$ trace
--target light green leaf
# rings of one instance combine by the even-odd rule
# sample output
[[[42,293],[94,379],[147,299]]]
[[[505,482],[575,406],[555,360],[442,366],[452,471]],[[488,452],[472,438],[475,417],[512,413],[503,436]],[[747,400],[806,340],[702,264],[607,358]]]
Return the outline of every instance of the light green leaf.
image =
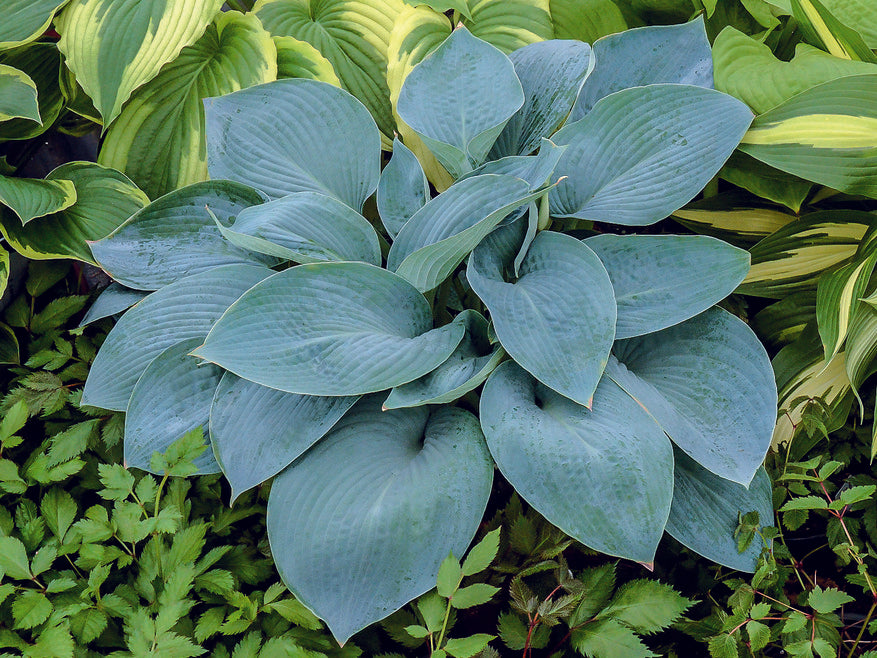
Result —
[[[610,619],[585,625],[572,631],[570,641],[572,646],[580,653],[597,658],[656,658],[659,654],[652,653],[640,640],[634,632],[617,621]]]
[[[750,192],[765,199],[784,205],[796,213],[800,211],[802,205],[814,184],[767,165],[740,151],[735,151],[719,172],[721,178]]]
[[[0,441],[6,442],[24,427],[29,417],[27,405],[24,400],[19,400],[4,412],[4,416],[0,422]]]
[[[40,120],[36,121],[29,118],[17,118],[0,122],[0,140],[26,140],[40,135],[51,128],[59,117],[64,107],[64,99],[59,83],[59,77],[63,72],[62,58],[54,43],[32,43],[0,53],[0,65],[8,66],[20,71],[29,77],[35,85]]]
[[[138,184],[152,199],[186,185],[207,179],[208,173],[203,99],[220,96],[251,86],[275,80],[277,76],[277,53],[270,35],[264,30],[256,17],[235,12],[219,13],[196,43],[187,47],[152,80],[135,91],[107,132],[99,156],[99,163],[121,170]]]
[[[407,4],[412,6],[425,5],[438,12],[444,13],[448,11],[458,12],[464,16],[469,17],[470,11],[466,0],[402,0]]]
[[[549,5],[549,0],[468,0],[471,17],[463,19],[463,24],[474,36],[491,44],[507,55],[531,43],[553,38],[554,34]]]
[[[0,64],[0,121],[5,121],[12,118],[22,118],[41,123],[39,108],[37,101],[37,88],[33,80],[25,73],[13,67]]]
[[[16,597],[12,604],[12,615],[15,622],[14,628],[32,629],[48,619],[52,612],[53,606],[49,600],[43,593],[33,590],[26,590]]]
[[[210,413],[210,435],[216,458],[232,488],[231,499],[277,474],[326,434],[357,399],[353,397],[322,397],[291,394],[262,386],[226,373],[215,392]]]
[[[592,43],[601,37],[626,30],[627,24],[622,13],[617,5],[611,0],[549,0],[550,13],[554,27],[554,39],[569,39]]]
[[[436,581],[436,591],[439,596],[445,598],[450,598],[460,585],[463,575],[460,563],[451,552],[440,564],[437,572]]]
[[[143,291],[129,289],[116,283],[112,283],[103,290],[89,308],[79,325],[81,327],[101,319],[124,312],[133,305],[143,299],[148,294]]]
[[[478,583],[461,588],[454,592],[451,599],[451,605],[456,609],[464,609],[487,603],[501,589],[484,583]]]
[[[59,212],[68,208],[76,202],[77,198],[76,190],[72,180],[43,180],[0,176],[0,202],[10,208],[19,218],[23,225],[35,218]]]
[[[52,488],[43,498],[40,504],[41,513],[48,527],[57,538],[59,542],[63,542],[67,532],[76,518],[78,507],[70,494],[60,488]]]
[[[437,591],[431,591],[416,600],[416,606],[429,632],[436,633],[441,629],[445,613],[447,609],[447,602],[439,595]],[[451,556],[441,563],[444,565]],[[441,570],[441,564],[438,569]]]
[[[342,642],[358,630],[387,615],[434,586],[440,562],[452,551],[462,555],[475,532],[484,512],[492,483],[492,467],[476,417],[459,409],[446,407],[430,412],[424,408],[381,412],[378,397],[362,400],[336,426],[332,432],[274,480],[268,505],[268,532],[274,557],[283,579],[301,601],[326,621],[336,639]]]
[[[852,603],[855,599],[847,594],[835,588],[829,588],[823,589],[815,584],[813,588],[810,592],[807,601],[808,605],[819,613],[826,614],[830,613],[847,603]]]
[[[617,619],[640,634],[650,634],[660,631],[675,622],[694,602],[678,594],[671,586],[652,580],[641,579],[626,583],[620,587],[608,606],[600,613],[600,617]]]
[[[25,44],[39,37],[50,25],[55,12],[68,1],[66,0],[5,0],[3,11],[4,11],[3,22],[0,26],[0,50]]]
[[[393,143],[392,157],[381,173],[376,195],[377,206],[381,220],[390,237],[395,238],[407,221],[430,200],[429,183],[415,154],[396,137]]]
[[[61,37],[57,47],[65,56],[66,62],[103,117],[105,127],[112,123],[134,90],[155,77],[163,66],[175,59],[183,48],[194,43],[202,34],[221,6],[221,0],[192,0],[182,3],[165,0],[72,0],[56,20],[56,28]]]
[[[338,87],[342,86],[340,81],[331,63],[312,45],[306,41],[302,41],[289,36],[274,36],[273,40],[277,51],[277,78],[305,78],[325,82]]]
[[[668,515],[673,493],[670,475],[673,469],[673,456],[669,441],[652,419],[611,380],[604,378],[598,386],[591,411],[557,394],[535,381],[517,365],[507,362],[495,370],[485,385],[481,398],[480,415],[488,446],[499,469],[520,495],[554,525],[586,545],[602,552],[644,562],[652,561]]]
[[[250,290],[219,319],[196,355],[252,381],[280,390],[307,395],[355,395],[387,389],[413,380],[433,370],[449,357],[463,337],[464,329],[459,323],[433,329],[431,309],[425,298],[407,282],[393,273],[365,263],[332,262],[296,266],[276,274]],[[279,297],[287,300],[281,305],[272,302]]]
[[[274,199],[296,192],[312,191],[336,197],[358,212],[376,187],[380,173],[380,137],[373,120],[364,106],[346,92],[328,84],[307,79],[287,79],[240,91],[224,97],[205,101],[206,112],[208,165],[211,178],[226,178],[251,185]],[[336,128],[342,123],[347,127],[342,132]]]
[[[869,281],[877,263],[877,250],[873,250],[869,253],[838,269],[827,273],[819,279],[816,303],[816,314],[819,331],[825,353],[825,357],[828,361],[837,354],[846,338],[854,315],[861,304],[859,300],[865,296]]]
[[[25,547],[19,539],[9,536],[0,536],[0,572],[4,572],[7,577],[19,580],[30,580],[32,576],[30,571],[28,558]]]
[[[444,647],[444,651],[449,655],[455,658],[471,658],[475,656],[485,649],[490,641],[496,637],[492,635],[478,633],[464,638],[452,639],[448,639]]]
[[[499,549],[500,533],[500,528],[496,528],[486,534],[480,542],[471,548],[462,565],[463,576],[470,576],[483,571],[488,568],[496,556]]]

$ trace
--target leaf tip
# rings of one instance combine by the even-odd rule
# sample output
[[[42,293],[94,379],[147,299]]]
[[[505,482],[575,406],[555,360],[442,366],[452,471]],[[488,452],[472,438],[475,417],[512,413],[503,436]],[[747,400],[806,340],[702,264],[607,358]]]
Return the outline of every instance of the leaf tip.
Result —
[[[643,567],[650,572],[654,572],[654,563],[653,561],[651,562],[637,562]]]

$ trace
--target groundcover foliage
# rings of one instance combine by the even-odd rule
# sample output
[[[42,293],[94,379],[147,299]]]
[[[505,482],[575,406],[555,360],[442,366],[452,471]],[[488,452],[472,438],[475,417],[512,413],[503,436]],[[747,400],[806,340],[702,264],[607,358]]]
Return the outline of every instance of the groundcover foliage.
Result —
[[[93,256],[118,283],[97,301],[112,314],[145,295],[111,330],[89,373],[82,404],[125,412],[125,462],[144,470],[184,433],[201,426],[212,447],[195,461],[199,473],[225,473],[236,496],[273,476],[267,524],[275,562],[289,588],[343,640],[431,588],[446,554],[462,555],[483,518],[496,466],[524,499],[570,536],[603,553],[649,563],[665,530],[688,547],[733,569],[754,570],[759,542],[739,553],[732,534],[742,510],[770,519],[770,483],[761,466],[775,421],[776,389],[766,352],[745,323],[715,306],[745,278],[749,254],[709,237],[589,232],[594,221],[632,227],[652,225],[693,198],[719,170],[749,127],[753,115],[741,102],[714,90],[703,23],[607,36],[592,49],[580,41],[544,41],[505,53],[460,26],[405,76],[393,107],[429,170],[397,137],[389,164],[381,171],[381,134],[369,110],[350,94],[328,83],[296,78],[257,86],[206,102],[207,162],[211,180],[179,188],[143,207],[107,238],[91,244]],[[633,80],[622,62],[659,41],[675,65],[641,69]],[[374,192],[382,226],[364,218],[363,208]],[[444,191],[433,197],[426,174]]]

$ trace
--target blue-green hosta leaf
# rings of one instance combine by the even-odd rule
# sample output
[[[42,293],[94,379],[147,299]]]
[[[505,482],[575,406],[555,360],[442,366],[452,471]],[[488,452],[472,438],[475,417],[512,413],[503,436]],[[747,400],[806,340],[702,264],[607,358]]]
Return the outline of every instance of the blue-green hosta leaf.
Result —
[[[114,282],[102,291],[89,308],[79,325],[81,327],[104,318],[121,313],[143,299],[148,293],[144,291],[131,289]]]
[[[232,488],[231,501],[240,494],[277,474],[326,434],[341,417],[356,401],[356,397],[335,397],[305,396],[279,391],[239,378],[231,373],[226,373],[215,392],[210,413],[210,437],[216,458]]]
[[[90,244],[91,250],[100,265],[113,279],[133,289],[156,290],[183,277],[223,265],[241,263],[272,265],[277,260],[237,248],[222,237],[205,206],[227,225],[246,208],[263,203],[265,198],[249,186],[230,181],[216,180],[193,184],[165,195],[134,214],[120,227],[106,238]]]
[[[0,64],[0,121],[5,121],[14,118],[22,118],[41,123],[39,108],[37,100],[37,88],[33,80],[25,73],[13,67]]]
[[[541,139],[548,137],[558,129],[569,113],[576,99],[579,89],[594,66],[590,45],[577,41],[550,40],[531,44],[513,52],[509,57],[523,88],[525,99],[523,107],[509,120],[491,150],[490,156],[495,159],[505,156],[524,155],[530,153],[538,147]]]
[[[545,188],[534,191],[526,181],[510,176],[488,174],[462,180],[429,202],[410,219],[397,236],[389,252],[387,266],[423,292],[433,289],[445,279],[466,257],[511,211],[545,194]]]
[[[611,359],[606,371],[609,376],[645,408],[676,445],[707,469],[727,479],[747,486],[765,457],[776,418],[777,393],[773,373],[767,353],[750,328],[740,320],[724,310],[715,307],[682,323],[655,333],[616,342],[613,351],[617,359]]]
[[[773,526],[772,485],[763,467],[758,469],[748,488],[740,484],[719,477],[700,466],[678,448],[675,452],[675,461],[673,502],[666,528],[670,535],[695,552],[713,561],[733,569],[748,572],[755,571],[757,560],[763,545],[762,540],[757,535],[747,550],[740,554],[734,534],[740,515],[757,510],[760,522],[764,527]]]
[[[396,137],[394,141],[391,159],[381,173],[376,195],[377,206],[382,223],[391,237],[395,238],[407,221],[430,200],[429,183],[415,154]]]
[[[217,322],[196,354],[246,379],[280,390],[307,395],[349,396],[384,390],[414,380],[435,369],[450,356],[463,337],[464,327],[459,323],[433,329],[431,308],[425,298],[405,280],[389,271],[365,263],[330,262],[301,265],[276,274],[247,292]]]
[[[651,563],[664,528],[673,496],[673,452],[670,442],[653,420],[612,381],[604,377],[597,388],[591,411],[540,384],[516,364],[505,362],[490,376],[481,397],[480,417],[489,448],[501,472],[521,496],[553,524],[588,546],[607,554]]]
[[[277,74],[277,53],[270,35],[264,30],[256,17],[235,12],[219,13],[196,43],[187,47],[152,80],[135,91],[107,132],[99,156],[99,162],[123,171],[153,199],[188,184],[206,180],[208,175],[203,99],[223,95],[251,86],[276,80]]]
[[[710,45],[702,15],[695,20],[681,25],[653,26],[633,29],[603,37],[593,44],[593,56],[596,61],[595,69],[585,82],[571,112],[569,121],[577,121],[590,112],[600,99],[613,93],[627,88],[660,83],[675,83],[713,88],[713,65]]]
[[[569,176],[551,194],[552,215],[627,225],[648,225],[662,219],[692,199],[715,175],[740,141],[752,119],[752,114],[743,103],[722,93],[696,86],[673,84],[658,84],[621,90],[602,98],[584,118],[561,129],[552,139],[556,144],[568,146],[555,170],[556,176]]]
[[[326,621],[334,636],[342,642],[357,631],[391,613],[434,586],[439,566],[450,552],[461,556],[473,537],[484,513],[492,484],[493,466],[476,417],[460,409],[442,406],[431,413],[425,407],[381,412],[378,395],[359,402],[324,439],[274,479],[269,500],[267,523],[272,552],[282,578],[297,598]]]
[[[205,100],[208,166],[211,178],[226,178],[249,184],[276,199],[300,191],[314,191],[336,197],[358,212],[376,187],[380,174],[380,134],[366,108],[348,93],[329,84],[308,79],[286,79],[240,91],[223,97]]]
[[[627,23],[618,5],[611,0],[550,0],[550,13],[554,27],[554,39],[570,39],[592,43],[601,37],[626,30]]]
[[[453,176],[458,177],[483,163],[492,145],[508,121],[524,104],[524,93],[510,60],[492,45],[474,37],[466,28],[458,28],[444,42],[413,69],[402,85],[396,108],[401,119],[416,132],[441,163]]]
[[[359,213],[335,198],[314,192],[298,192],[240,212],[231,227],[220,229],[225,238],[241,247],[301,263],[328,261],[361,261],[377,265],[381,265],[381,253],[377,234],[369,222]]]
[[[134,467],[149,471],[150,461],[154,452],[164,453],[171,444],[189,431],[203,427],[205,438],[209,440],[207,429],[211,400],[223,374],[221,369],[211,364],[203,365],[188,353],[202,342],[200,337],[183,341],[163,351],[149,363],[133,389],[125,418],[124,457],[126,467]],[[194,462],[199,474],[214,473],[221,471],[209,446]]]
[[[35,218],[59,212],[73,205],[77,199],[76,190],[72,181],[59,179],[34,179],[0,176],[0,204],[4,204],[16,214],[23,225]]]
[[[87,243],[105,237],[117,228],[133,214],[148,204],[149,200],[128,178],[119,172],[90,162],[71,162],[59,166],[47,175],[46,180],[71,181],[76,191],[76,202],[57,212],[39,218],[22,227],[20,219],[0,207],[0,230],[12,246],[24,256],[35,259],[71,258],[96,264]]]
[[[460,180],[483,174],[495,174],[513,176],[527,181],[533,189],[544,185],[549,181],[558,162],[566,147],[556,145],[550,140],[543,137],[539,151],[536,155],[516,156],[509,156],[489,161],[465,175],[461,176]]]
[[[38,136],[51,128],[62,112],[65,102],[59,82],[59,77],[67,70],[63,67],[61,54],[54,43],[32,43],[6,51],[0,52],[0,65],[5,65],[25,73],[36,86],[39,121],[28,118],[15,118],[0,122],[0,140],[25,140]]]
[[[195,42],[203,33],[222,5],[222,0],[190,0],[183,3],[164,0],[72,0],[56,20],[56,27],[61,37],[57,47],[65,55],[66,63],[95,105],[107,126],[118,116],[123,105],[133,91],[156,76],[163,65],[174,60],[183,48]]]
[[[553,38],[553,28],[548,0],[468,0],[470,15],[462,20],[463,24],[474,36],[487,42],[507,54],[533,43]]]
[[[701,313],[731,294],[749,271],[749,253],[708,236],[638,235],[623,235],[603,234],[588,239],[584,242],[598,255],[612,280],[618,309],[616,339],[630,338],[667,328]]]
[[[795,175],[850,194],[859,194],[877,198],[877,74],[844,77],[825,82],[800,93],[756,119],[740,144],[741,150],[769,165]]]
[[[252,265],[236,264],[216,268],[178,280],[149,295],[124,315],[107,336],[91,368],[83,393],[83,404],[124,412],[137,381],[151,361],[164,350],[185,340],[205,337],[209,330],[226,309],[245,291],[272,273],[269,269]]]
[[[488,308],[500,343],[515,361],[545,385],[582,405],[590,406],[592,396],[605,367],[615,334],[616,304],[610,279],[596,254],[581,242],[563,234],[545,231],[536,235],[522,263],[517,280],[512,283],[506,281],[519,245],[501,245],[505,233],[514,232],[514,226],[489,236],[472,254],[467,271],[468,282]]]
[[[288,78],[304,78],[322,81],[341,88],[341,84],[331,63],[310,43],[288,36],[274,36],[273,40],[277,51],[277,79]]]
[[[54,13],[68,0],[5,0],[3,10],[3,21],[0,25],[0,50],[25,44],[39,37],[50,26]]]
[[[464,323],[467,333],[450,358],[433,371],[417,380],[393,389],[383,404],[384,409],[402,408],[429,404],[440,404],[449,403],[464,395],[484,382],[505,356],[505,352],[499,345],[491,346],[488,335],[488,323],[481,314],[469,308],[455,318],[455,322]]]

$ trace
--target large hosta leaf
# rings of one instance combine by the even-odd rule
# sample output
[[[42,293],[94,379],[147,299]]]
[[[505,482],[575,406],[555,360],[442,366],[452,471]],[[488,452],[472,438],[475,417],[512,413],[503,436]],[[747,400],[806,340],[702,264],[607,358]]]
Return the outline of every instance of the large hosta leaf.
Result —
[[[20,71],[29,77],[36,87],[39,119],[25,118],[16,118],[0,122],[0,140],[23,140],[32,138],[41,134],[50,128],[59,117],[64,107],[64,98],[59,84],[59,76],[63,73],[62,58],[56,46],[50,43],[33,43],[0,53],[0,65],[8,66]]]
[[[163,454],[172,443],[191,430],[203,427],[205,438],[209,439],[207,428],[211,401],[222,376],[222,370],[212,365],[202,365],[188,353],[200,344],[200,338],[195,338],[178,343],[159,354],[146,368],[133,390],[125,418],[124,457],[126,467],[135,467],[149,471],[151,457],[155,451]],[[194,462],[199,474],[219,472],[219,467],[209,446]]]
[[[100,153],[99,162],[123,171],[153,198],[188,184],[206,180],[208,174],[203,99],[227,94],[246,87],[275,80],[277,73],[277,54],[272,40],[255,16],[226,12],[218,15],[196,43],[187,47],[152,80],[134,93],[108,131]]]
[[[12,118],[22,118],[41,123],[37,98],[37,89],[33,80],[25,73],[13,67],[5,65],[0,65],[0,121],[5,121]]]
[[[852,262],[834,271],[826,273],[819,279],[816,303],[816,314],[820,336],[823,344],[826,359],[830,359],[838,353],[847,335],[853,316],[861,304],[860,299],[866,296],[871,276],[877,262],[877,251],[873,250],[860,255]]]
[[[342,642],[357,631],[391,613],[434,586],[439,565],[450,551],[459,556],[465,551],[481,520],[491,489],[493,467],[476,417],[462,410],[445,406],[430,413],[425,407],[381,412],[379,398],[372,397],[357,404],[322,441],[274,479],[269,500],[267,526],[273,555],[283,580],[302,602],[325,620],[335,637]]]
[[[623,235],[604,234],[587,239],[585,243],[599,256],[612,281],[618,308],[616,339],[628,338],[660,330],[688,319],[706,310],[729,295],[742,281],[749,269],[749,253],[708,236],[638,235]]]
[[[860,32],[868,46],[873,49],[877,47],[877,7],[869,0],[821,0],[824,7],[839,20]],[[787,13],[792,13],[791,0],[767,0],[772,4],[783,9]]]
[[[73,258],[91,263],[95,262],[86,242],[104,237],[117,228],[134,213],[147,205],[148,199],[129,179],[119,172],[96,164],[85,162],[72,162],[59,166],[47,175],[46,180],[71,181],[76,190],[76,202],[58,212],[35,219],[23,227],[19,218],[6,211],[1,210],[0,229],[9,242],[23,255],[36,259]]]
[[[404,225],[430,198],[429,183],[415,154],[402,143],[398,138],[394,138],[392,157],[382,172],[376,195],[377,206],[383,225],[391,237],[395,238]]]
[[[206,100],[208,165],[211,178],[225,178],[249,184],[275,198],[302,191],[313,191],[334,196],[358,211],[377,186],[380,173],[380,136],[373,120],[364,106],[346,92],[328,84],[306,79],[286,79],[244,90],[219,98]]]
[[[222,0],[190,0],[186,2],[174,2],[167,0],[72,0],[58,17],[56,27],[61,36],[58,47],[65,56],[67,65],[93,101],[107,126],[118,116],[123,105],[133,91],[156,76],[163,65],[175,59],[182,49],[196,41],[222,6]]]
[[[83,404],[124,412],[137,381],[151,361],[167,348],[189,339],[204,338],[216,320],[243,292],[271,274],[270,269],[251,265],[226,265],[179,280],[148,296],[124,315],[107,336],[91,368],[83,393]]]
[[[287,36],[274,36],[273,40],[277,51],[277,78],[304,78],[322,81],[341,88],[341,84],[331,63],[310,43]]]
[[[676,83],[713,88],[713,71],[710,47],[702,16],[697,19],[686,24],[637,28],[602,38],[595,42],[593,54],[596,61],[595,69],[584,84],[570,116],[570,121],[575,121],[586,115],[600,99],[610,94],[627,88],[658,83]]]
[[[765,456],[776,417],[776,384],[767,354],[753,332],[741,320],[719,308],[713,308],[687,321],[659,332],[616,342],[613,351],[618,360],[611,359],[606,373],[645,408],[677,446],[706,468],[724,478],[748,485]]]
[[[32,179],[0,176],[0,202],[12,210],[24,224],[35,218],[67,209],[77,201],[76,190],[72,180],[50,180]]]
[[[101,319],[122,313],[145,297],[148,293],[144,291],[129,289],[117,283],[112,283],[104,289],[91,305],[78,326],[82,327]]]
[[[48,28],[55,13],[68,0],[5,0],[3,8],[3,20],[0,24],[0,49],[5,49],[10,47],[24,44],[37,38]]]
[[[679,449],[675,451],[675,471],[673,501],[667,525],[667,532],[683,544],[706,558],[733,569],[748,572],[755,571],[757,560],[763,547],[761,538],[756,536],[747,550],[742,553],[738,551],[735,533],[740,515],[757,510],[761,526],[773,526],[772,486],[769,477],[763,468],[759,468],[748,487],[719,477],[700,466]]]
[[[263,203],[265,198],[248,186],[230,181],[217,180],[197,183],[172,192],[158,199],[133,215],[111,235],[90,245],[92,252],[102,268],[115,280],[131,288],[146,290],[155,290],[181,278],[223,265],[239,263],[274,264],[275,259],[239,249],[223,238],[205,207],[227,225],[246,208]]]
[[[508,54],[529,44],[553,38],[554,32],[550,11],[549,0],[468,0],[469,14],[463,20],[463,25],[475,36],[493,45]]]
[[[550,194],[553,215],[629,225],[648,225],[665,217],[692,199],[718,171],[733,151],[752,120],[752,113],[739,101],[714,90],[688,85],[658,84],[623,90],[602,98],[584,118],[561,129],[552,139],[556,144],[568,145],[554,173],[559,176],[570,176]]]
[[[469,283],[488,308],[500,343],[516,362],[547,386],[582,405],[590,406],[592,396],[604,369],[615,334],[616,306],[610,279],[596,254],[581,242],[569,236],[547,231],[540,232],[533,241],[520,267],[518,279],[512,283],[507,281],[518,244],[503,244],[515,230],[513,226],[492,234],[473,252],[467,272]]]
[[[447,359],[462,339],[465,327],[456,323],[433,330],[431,309],[425,298],[405,280],[391,272],[363,263],[332,262],[302,265],[280,272],[249,291],[222,316],[196,354],[244,378],[276,389],[308,395],[356,395],[388,389],[416,379],[431,371]]]
[[[232,488],[231,499],[277,474],[328,432],[331,428],[356,401],[356,397],[335,397],[305,396],[279,391],[239,378],[231,373],[225,373],[215,392],[210,413],[210,437],[217,460]]]
[[[524,104],[524,94],[511,62],[496,48],[477,38],[464,28],[459,28],[410,72],[403,84],[396,107],[400,117],[417,133],[442,164],[457,178],[481,164],[508,120]],[[491,89],[489,94],[482,92],[487,88]]]
[[[609,0],[549,0],[551,18],[554,26],[554,38],[559,39],[570,39],[592,43],[601,37],[627,29],[627,24],[617,4]]]
[[[877,368],[877,307],[873,306],[874,300],[870,303],[861,303],[856,309],[851,320],[847,338],[845,366],[850,383],[857,390],[861,385]]]
[[[514,363],[504,363],[492,374],[484,388],[480,408],[482,428],[497,466],[516,491],[557,527],[588,546],[608,554],[651,563],[669,513],[672,496],[673,451],[670,442],[653,420],[612,381],[604,377],[597,388],[591,411],[563,397],[539,383]]]

